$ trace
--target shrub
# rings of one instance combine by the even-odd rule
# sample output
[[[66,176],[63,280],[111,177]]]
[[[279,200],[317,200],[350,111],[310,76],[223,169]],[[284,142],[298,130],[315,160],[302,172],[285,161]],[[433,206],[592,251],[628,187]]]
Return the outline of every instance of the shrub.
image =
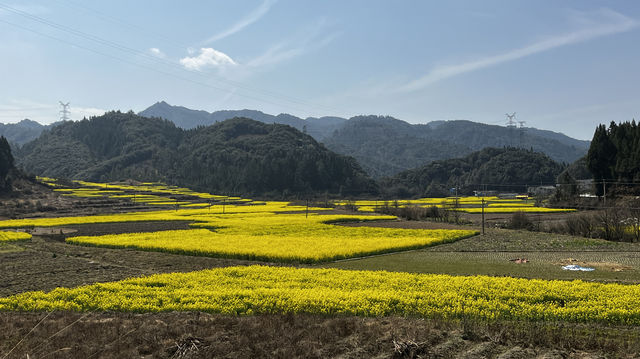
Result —
[[[508,228],[515,229],[519,229],[532,230],[534,226],[533,223],[527,215],[523,212],[519,211],[513,213],[510,220],[508,224]]]

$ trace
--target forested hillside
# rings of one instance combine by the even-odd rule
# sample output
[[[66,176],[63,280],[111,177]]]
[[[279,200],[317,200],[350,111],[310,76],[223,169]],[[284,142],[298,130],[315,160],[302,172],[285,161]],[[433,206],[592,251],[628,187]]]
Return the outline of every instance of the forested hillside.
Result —
[[[370,175],[376,178],[393,175],[407,169],[425,165],[432,161],[460,157],[487,147],[517,147],[545,153],[558,162],[571,163],[585,155],[589,147],[589,141],[576,140],[560,133],[532,128],[511,128],[468,121],[434,121],[427,124],[410,124],[392,117],[374,116],[358,116],[347,119],[336,117],[327,117],[302,119],[288,114],[282,114],[275,116],[253,110],[217,111],[212,113],[170,105],[165,102],[158,102],[140,113],[141,115],[164,118],[174,122],[177,126],[188,129],[200,125],[208,125],[234,117],[247,117],[261,122],[287,124],[314,137],[319,142],[323,142],[331,151],[354,157]]]
[[[44,176],[103,181],[121,180],[130,178],[145,181],[161,181],[216,193],[251,195],[279,195],[329,192],[342,195],[376,192],[375,184],[353,159],[333,153],[310,137],[289,126],[274,124],[270,125],[243,118],[232,119],[207,127],[184,130],[175,126],[172,122],[157,118],[147,118],[130,113],[110,112],[104,115],[76,122],[68,122],[43,133],[40,138],[24,146],[19,152],[19,164],[32,173]]]
[[[170,121],[155,119],[151,120],[137,116],[132,113],[111,112],[101,116],[76,122],[67,122],[45,132],[36,140],[25,145],[18,151],[19,163],[26,171],[42,176],[97,180],[115,180],[128,178],[153,180],[162,178],[170,167],[169,156],[175,150],[185,134]]]
[[[389,117],[367,116],[359,116],[351,119],[331,136],[325,138],[324,143],[330,149],[338,153],[348,154],[356,158],[366,171],[375,178],[392,175],[402,171],[424,165],[432,161],[462,156],[471,152],[470,148],[463,144],[458,144],[422,135],[429,131],[426,125],[414,125]]]
[[[585,155],[589,145],[588,141],[576,140],[558,133],[527,128],[522,129],[476,123],[469,121],[440,121],[422,125],[413,125],[390,117],[360,116],[351,119],[331,136],[325,139],[325,143],[330,150],[354,156],[373,177],[389,176],[406,169],[424,165],[434,160],[460,157],[488,147],[516,147],[544,153],[556,161],[560,162],[571,163]]]
[[[492,189],[506,190],[502,185],[530,185],[555,183],[555,179],[563,169],[562,165],[554,161],[545,154],[517,148],[487,148],[462,158],[435,161],[425,166],[416,169],[405,171],[393,177],[381,180],[381,188],[384,188],[388,195],[396,197],[419,196],[445,196],[450,194],[450,189],[457,187],[460,194],[471,194],[473,190]],[[480,184],[487,184],[486,188]]]

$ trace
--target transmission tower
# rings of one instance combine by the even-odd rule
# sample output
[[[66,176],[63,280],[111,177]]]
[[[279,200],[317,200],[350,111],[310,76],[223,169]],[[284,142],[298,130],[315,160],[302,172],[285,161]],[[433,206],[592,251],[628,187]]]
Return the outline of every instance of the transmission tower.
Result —
[[[524,126],[526,123],[526,121],[518,121],[519,127],[518,125],[519,130],[519,134],[520,144],[521,148],[523,145],[523,140],[525,128]]]
[[[59,104],[62,106],[62,110],[60,112],[60,118],[62,121],[66,121],[70,120],[70,113],[69,108],[70,104],[68,101],[66,104],[60,101],[59,100]]]
[[[510,114],[508,113],[505,114],[507,118],[506,126],[509,127],[513,127],[513,128],[517,127],[517,122],[515,119],[516,112],[514,112]]]

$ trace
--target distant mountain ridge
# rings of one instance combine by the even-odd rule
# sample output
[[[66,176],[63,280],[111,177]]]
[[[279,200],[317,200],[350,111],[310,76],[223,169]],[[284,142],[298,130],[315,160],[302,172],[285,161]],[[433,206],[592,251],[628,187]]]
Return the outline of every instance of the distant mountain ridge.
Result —
[[[49,125],[43,125],[35,121],[25,119],[17,123],[10,123],[6,124],[0,123],[0,136],[4,136],[10,144],[18,145],[22,145],[35,139],[45,130],[53,127],[59,124],[61,122],[57,122]]]
[[[191,129],[200,126],[206,126],[232,118],[237,117],[248,118],[257,121],[269,124],[275,123],[289,125],[312,136],[317,140],[320,140],[331,133],[340,126],[347,120],[339,117],[328,117],[314,118],[310,117],[305,120],[289,114],[280,114],[276,116],[264,113],[260,111],[247,109],[239,110],[223,110],[210,113],[206,111],[198,110],[194,110],[180,106],[173,106],[163,101],[161,101],[138,113],[141,116],[162,118],[171,121],[183,129]]]
[[[489,147],[517,147],[545,153],[555,161],[567,163],[571,163],[586,155],[590,141],[577,140],[560,133],[532,128],[512,128],[466,121],[435,121],[425,124],[410,124],[392,117],[374,116],[358,116],[348,119],[337,117],[327,117],[302,119],[288,114],[270,115],[256,110],[218,111],[211,113],[168,104],[161,101],[140,112],[140,116],[164,118],[173,122],[179,127],[190,128],[209,125],[233,117],[244,117],[267,123],[277,123],[289,125],[312,136],[318,141],[324,143],[328,149],[344,155],[353,156],[371,176],[376,178],[393,175],[405,170],[425,165],[433,161],[464,156],[478,150]]]

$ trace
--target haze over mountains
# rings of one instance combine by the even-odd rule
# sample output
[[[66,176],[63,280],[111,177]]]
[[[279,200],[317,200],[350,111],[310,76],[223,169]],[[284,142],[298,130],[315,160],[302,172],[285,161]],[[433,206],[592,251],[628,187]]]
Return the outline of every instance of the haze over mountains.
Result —
[[[589,141],[577,140],[560,133],[532,128],[517,129],[468,121],[436,121],[425,124],[411,124],[391,117],[373,116],[358,116],[348,119],[337,117],[327,117],[302,119],[288,114],[280,114],[276,116],[253,110],[219,111],[211,113],[168,104],[163,100],[140,112],[141,116],[164,118],[185,129],[208,125],[234,117],[246,117],[260,122],[287,124],[314,137],[317,141],[325,144],[328,149],[344,155],[353,156],[371,176],[376,178],[393,175],[402,171],[424,165],[436,160],[460,157],[487,147],[503,147],[508,146],[525,148],[544,153],[558,162],[571,163],[585,155],[589,147]]]
[[[35,121],[25,119],[17,123],[10,123],[6,124],[0,123],[0,136],[4,136],[10,144],[17,145],[22,145],[39,137],[43,130],[51,128],[59,123],[55,123],[48,125],[43,125]]]

